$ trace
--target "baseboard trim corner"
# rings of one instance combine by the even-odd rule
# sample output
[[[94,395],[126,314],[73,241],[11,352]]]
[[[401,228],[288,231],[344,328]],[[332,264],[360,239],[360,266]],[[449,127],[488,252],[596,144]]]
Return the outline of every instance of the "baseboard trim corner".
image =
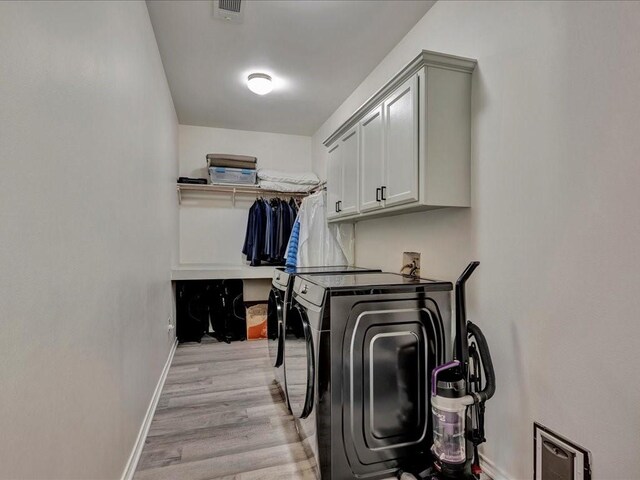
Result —
[[[132,480],[134,476],[146,439],[165,382],[178,344],[177,338],[171,349],[155,389],[133,448],[122,475],[121,480]]]
[[[482,454],[480,454],[480,463],[483,470],[485,474],[493,480],[510,480],[510,477],[501,469],[495,465],[495,463]]]

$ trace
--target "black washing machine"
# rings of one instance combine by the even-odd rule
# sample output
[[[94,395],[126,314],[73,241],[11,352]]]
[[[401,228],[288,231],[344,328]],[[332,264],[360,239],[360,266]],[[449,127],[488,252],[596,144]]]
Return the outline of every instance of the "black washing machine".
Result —
[[[287,321],[290,328],[303,334],[298,337],[286,337],[284,351],[286,390],[296,426],[307,452],[314,461],[319,477],[335,480],[350,480],[354,478],[381,479],[395,476],[400,469],[410,469],[416,458],[428,458],[432,440],[429,379],[432,369],[451,358],[451,283],[410,277],[391,273],[372,273],[367,275],[296,276]]]
[[[288,406],[288,400],[286,395],[285,380],[284,350],[285,346],[284,338],[288,335],[293,338],[299,338],[304,333],[291,326],[286,327],[286,316],[291,304],[291,292],[295,277],[299,275],[329,275],[350,273],[355,274],[381,272],[381,269],[374,269],[350,266],[321,266],[317,267],[277,267],[272,278],[272,287],[268,302],[267,331],[270,361],[275,370],[275,380]]]

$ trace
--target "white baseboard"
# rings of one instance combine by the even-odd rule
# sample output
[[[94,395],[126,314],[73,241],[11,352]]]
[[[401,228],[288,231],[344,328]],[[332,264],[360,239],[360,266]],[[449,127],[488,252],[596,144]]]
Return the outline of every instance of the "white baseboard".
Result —
[[[484,473],[493,480],[510,480],[509,476],[501,469],[495,465],[495,463],[482,454],[480,454],[480,463]]]
[[[121,480],[132,480],[145,443],[148,432],[166,379],[174,355],[178,344],[177,338],[172,347],[157,384],[140,429],[135,443],[122,475]]]

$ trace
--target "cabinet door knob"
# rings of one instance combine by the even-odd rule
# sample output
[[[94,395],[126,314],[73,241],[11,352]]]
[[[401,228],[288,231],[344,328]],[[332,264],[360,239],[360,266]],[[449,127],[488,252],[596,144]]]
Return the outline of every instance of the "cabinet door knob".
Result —
[[[381,188],[377,187],[379,188],[376,188],[376,201],[380,202],[381,200]]]
[[[303,284],[302,288],[301,289],[301,294],[306,294],[308,290],[308,286],[307,284]]]
[[[386,200],[386,186],[382,186],[381,189],[381,196],[382,200]]]

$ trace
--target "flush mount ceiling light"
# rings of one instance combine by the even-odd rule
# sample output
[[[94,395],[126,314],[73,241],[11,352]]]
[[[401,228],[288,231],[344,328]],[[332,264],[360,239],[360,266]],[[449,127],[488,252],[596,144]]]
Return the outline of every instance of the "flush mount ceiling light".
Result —
[[[247,81],[247,85],[250,90],[254,93],[259,95],[263,95],[267,94],[272,91],[273,88],[271,76],[263,73],[253,73],[248,76]]]

